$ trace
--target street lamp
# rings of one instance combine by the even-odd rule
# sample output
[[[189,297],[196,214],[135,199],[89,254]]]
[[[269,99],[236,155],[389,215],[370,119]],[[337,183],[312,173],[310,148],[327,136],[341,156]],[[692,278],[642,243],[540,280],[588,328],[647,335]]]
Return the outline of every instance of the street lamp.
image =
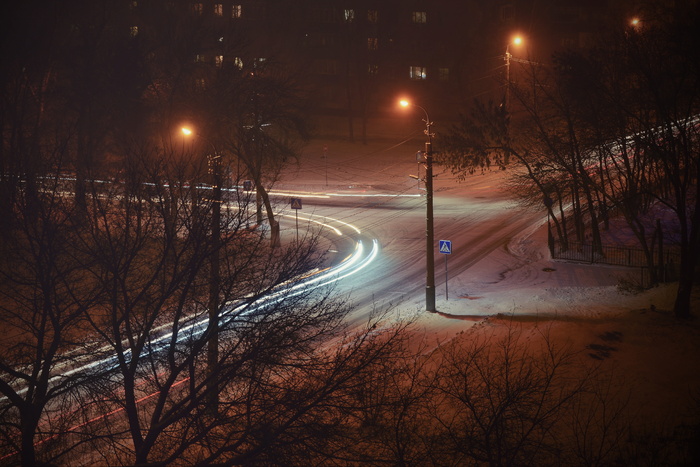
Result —
[[[403,107],[413,106],[422,110],[425,116],[424,121],[426,125],[424,132],[427,138],[425,145],[425,166],[426,210],[426,311],[432,312],[436,311],[435,298],[434,255],[434,238],[433,215],[433,184],[432,163],[433,159],[432,142],[433,133],[431,131],[432,123],[425,108],[412,103],[407,100],[402,100],[398,103]]]
[[[512,55],[510,52],[510,44],[518,46],[518,45],[522,44],[522,39],[520,36],[516,36],[512,41],[506,45],[506,49],[504,58],[506,63],[506,80],[507,84],[506,91],[505,106],[507,110],[509,103],[509,97],[511,84],[510,75],[510,66]]]
[[[217,371],[219,352],[219,318],[218,314],[219,304],[220,274],[220,252],[221,242],[220,233],[222,192],[221,187],[221,157],[218,153],[215,146],[208,140],[197,133],[197,136],[206,141],[212,147],[213,153],[208,156],[208,171],[212,176],[212,189],[211,238],[210,278],[209,291],[208,316],[211,335],[208,341],[207,360],[207,375],[209,382],[207,404],[208,409],[214,416],[217,412],[218,400],[218,388],[215,382],[215,375]],[[185,126],[181,130],[184,136],[191,136],[194,132]]]

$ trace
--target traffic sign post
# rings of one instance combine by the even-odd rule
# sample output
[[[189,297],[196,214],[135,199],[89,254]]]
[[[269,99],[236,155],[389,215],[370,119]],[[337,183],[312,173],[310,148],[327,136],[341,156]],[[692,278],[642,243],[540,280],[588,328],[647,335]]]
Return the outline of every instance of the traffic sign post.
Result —
[[[449,240],[439,240],[439,252],[445,255],[445,280],[446,300],[449,300],[448,289],[448,275],[447,258],[452,252],[452,242]]]
[[[324,159],[325,169],[325,185],[328,186],[328,146],[324,144],[323,149],[323,154],[322,158]]]
[[[300,198],[291,198],[291,208],[295,210],[296,235],[297,243],[299,242],[299,238],[298,217],[298,211],[303,208],[302,207],[302,199]]]
[[[439,251],[440,253],[448,255],[452,253],[452,242],[449,240],[439,240]]]

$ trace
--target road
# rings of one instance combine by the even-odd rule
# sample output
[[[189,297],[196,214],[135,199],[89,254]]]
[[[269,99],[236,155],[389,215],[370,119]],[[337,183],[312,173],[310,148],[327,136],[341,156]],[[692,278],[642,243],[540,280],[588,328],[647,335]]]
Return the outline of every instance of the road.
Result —
[[[303,196],[303,209],[297,213],[300,219],[331,217],[359,229],[350,236],[367,244],[375,239],[380,247],[376,258],[357,273],[342,280],[337,286],[338,293],[348,293],[356,310],[350,315],[350,321],[363,322],[374,307],[398,306],[415,312],[424,309],[426,276],[425,250],[426,220],[425,196],[417,188],[410,190],[385,184],[382,188],[374,189],[370,186],[353,186],[341,192],[328,188],[316,186],[314,190],[293,190],[293,184],[287,184],[286,196]],[[452,240],[453,252],[448,259],[449,277],[455,277],[472,267],[489,254],[499,249],[505,249],[512,238],[533,224],[542,215],[518,208],[501,188],[504,178],[501,173],[491,173],[485,176],[477,175],[461,184],[443,175],[443,180],[436,179],[434,199],[435,259],[435,280],[438,312],[445,298],[445,256],[437,252],[437,242],[441,239]],[[342,257],[347,254],[348,243],[336,239],[327,246],[332,256]],[[294,225],[289,222],[295,214],[291,209],[286,209],[282,228],[294,229]],[[300,220],[300,231],[309,222]],[[453,301],[458,291],[449,291]]]
[[[408,176],[416,167],[400,154],[398,163],[396,157],[372,158],[373,170],[366,170],[367,163],[361,156],[336,162],[335,185],[318,187],[319,169],[311,163],[311,173],[271,192],[280,207],[283,240],[295,241],[297,235],[321,233],[325,239],[329,267],[291,286],[291,291],[332,284],[339,295],[348,295],[353,305],[353,311],[348,318],[351,324],[364,322],[376,308],[397,307],[415,312],[425,310],[426,263],[425,258],[425,192]],[[455,277],[466,271],[494,251],[505,248],[512,237],[534,223],[541,215],[518,208],[502,188],[505,177],[499,172],[477,175],[460,184],[443,172],[435,179],[434,206],[436,306],[439,312],[445,297],[444,255],[437,253],[438,239],[452,240],[453,252],[449,257],[449,277]],[[85,371],[88,367],[112,365],[111,359],[83,363],[65,371],[69,373]],[[276,300],[291,292],[287,287],[261,300],[261,304]],[[170,337],[166,326],[152,342],[156,347]],[[207,325],[207,318],[187,324],[202,333]],[[292,210],[289,201],[293,196],[303,200],[303,209]],[[314,182],[318,185],[311,191],[306,185]],[[338,177],[342,177],[342,185],[338,185]],[[328,179],[324,167],[323,178]]]
[[[293,287],[305,287],[333,283],[337,293],[349,296],[354,306],[348,318],[351,324],[365,322],[374,309],[393,306],[412,312],[422,312],[425,305],[425,195],[408,175],[416,172],[416,163],[398,161],[394,158],[377,158],[370,154],[371,162],[359,156],[349,160],[333,160],[330,177],[315,164],[307,164],[311,174],[286,182],[272,193],[281,212],[283,241],[295,241],[297,220],[301,236],[308,230],[322,233],[331,268],[308,278]],[[543,215],[520,209],[511,201],[503,187],[503,173],[471,176],[465,183],[458,183],[445,172],[437,173],[434,201],[436,305],[439,312],[445,299],[444,256],[437,252],[437,240],[442,239],[452,240],[453,254],[449,256],[449,275],[455,277],[474,267],[491,253],[505,249],[512,238],[535,223]],[[84,371],[92,366],[114,364],[110,358],[74,366],[63,374]],[[290,197],[301,197],[304,209],[294,211],[289,204]],[[188,324],[202,333],[206,326],[206,319]],[[155,346],[169,338],[168,330],[152,340]],[[459,291],[449,291],[453,301]],[[280,296],[273,295],[263,300],[275,300]]]

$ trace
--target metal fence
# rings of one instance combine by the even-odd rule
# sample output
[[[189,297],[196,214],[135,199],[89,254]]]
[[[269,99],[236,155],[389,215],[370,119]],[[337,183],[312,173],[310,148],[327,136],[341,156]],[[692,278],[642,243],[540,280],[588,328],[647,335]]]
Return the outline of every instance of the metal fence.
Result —
[[[595,264],[602,264],[635,268],[648,268],[649,264],[643,250],[632,248],[616,246],[602,246],[599,251],[594,250],[593,245],[570,241],[565,245],[559,242],[551,241],[550,246],[550,252],[553,259],[585,262]],[[680,256],[676,251],[668,250],[663,252],[662,265],[654,264],[659,270],[661,279],[667,281],[677,280],[680,261]],[[658,253],[654,253],[654,262],[659,263]]]

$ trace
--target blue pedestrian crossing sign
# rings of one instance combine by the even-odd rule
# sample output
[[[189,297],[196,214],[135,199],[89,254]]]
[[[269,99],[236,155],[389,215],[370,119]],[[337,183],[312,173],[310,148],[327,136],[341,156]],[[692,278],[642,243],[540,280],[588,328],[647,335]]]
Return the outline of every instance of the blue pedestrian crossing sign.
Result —
[[[443,254],[451,254],[452,252],[452,242],[449,240],[439,240],[439,252]]]
[[[302,199],[300,198],[291,198],[291,208],[294,209],[302,209]]]

